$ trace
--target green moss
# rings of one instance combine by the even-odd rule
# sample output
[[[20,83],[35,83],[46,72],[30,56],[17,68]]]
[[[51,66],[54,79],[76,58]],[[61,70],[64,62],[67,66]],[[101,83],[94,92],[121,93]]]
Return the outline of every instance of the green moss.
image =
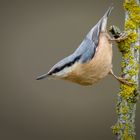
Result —
[[[137,38],[138,38],[138,34],[134,32],[127,31],[128,33],[128,37],[124,40],[120,42],[118,42],[118,46],[119,50],[123,53],[126,52],[130,52],[131,50],[131,44],[135,42],[136,42]]]
[[[130,134],[129,132],[132,128],[131,129],[130,124],[126,124],[125,127],[125,129],[120,140],[135,140],[135,135]],[[121,129],[122,131],[124,126],[122,125],[124,124],[122,124],[118,122],[112,127],[113,134],[118,135],[119,135]]]
[[[134,65],[134,60],[132,59],[129,60],[129,65],[132,66]]]
[[[126,85],[122,84],[121,86],[121,90],[119,94],[120,94],[120,95],[123,99],[128,101],[131,102],[132,98],[136,97],[135,96],[134,92],[135,90],[135,85],[131,86]]]
[[[125,25],[125,29],[128,30],[133,29],[133,30],[138,28],[140,24],[140,8],[138,4],[137,4],[135,0],[125,0],[124,7],[124,9],[128,11],[129,13],[129,18],[126,22]]]
[[[120,113],[125,114],[127,114],[128,113],[129,107],[124,105],[120,108]],[[126,119],[126,116],[123,117]]]
[[[135,140],[135,137],[134,136],[129,134],[127,129],[126,129],[122,137],[123,137],[123,140]]]
[[[134,46],[135,51],[136,50],[140,49],[140,46]]]
[[[125,22],[125,28],[128,29],[131,27],[131,29],[136,29],[137,28],[136,24],[133,24],[133,20],[132,22],[129,18],[129,20]]]
[[[118,135],[120,130],[122,129],[123,125],[119,123],[117,123],[113,126],[112,127],[113,134]]]

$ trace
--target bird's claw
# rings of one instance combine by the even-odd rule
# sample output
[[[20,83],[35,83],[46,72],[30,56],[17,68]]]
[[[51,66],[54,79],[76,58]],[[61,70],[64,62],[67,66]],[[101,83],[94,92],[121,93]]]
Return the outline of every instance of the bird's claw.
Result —
[[[128,81],[128,79],[120,77],[118,77],[118,80],[123,84],[130,86],[136,85],[136,83]]]
[[[116,38],[110,38],[110,41],[113,41],[120,42],[128,38],[129,34],[125,32],[124,32],[122,33],[121,33],[120,37]]]

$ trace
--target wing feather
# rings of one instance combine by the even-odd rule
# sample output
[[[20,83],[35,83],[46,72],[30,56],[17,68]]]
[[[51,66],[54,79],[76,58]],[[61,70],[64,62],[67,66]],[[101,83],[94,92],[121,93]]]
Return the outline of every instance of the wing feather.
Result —
[[[113,8],[112,6],[111,6],[104,15],[98,22],[89,32],[83,41],[80,45],[76,50],[75,53],[74,51],[75,56],[80,55],[81,57],[79,61],[83,62],[84,63],[85,63],[90,60],[94,58],[96,51],[96,49],[98,46],[100,34],[100,32],[106,32],[106,29],[108,17],[110,14]]]

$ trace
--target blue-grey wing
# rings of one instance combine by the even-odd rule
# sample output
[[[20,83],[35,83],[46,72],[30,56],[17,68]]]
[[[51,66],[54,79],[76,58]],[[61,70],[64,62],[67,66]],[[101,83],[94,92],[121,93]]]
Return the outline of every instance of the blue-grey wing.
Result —
[[[80,61],[84,63],[92,59],[94,56],[96,52],[96,48],[98,47],[100,32],[101,32],[102,20],[102,18],[89,32],[86,36],[85,38],[78,48],[77,48],[75,52],[74,51],[75,56],[79,55],[81,56]]]
[[[73,54],[75,56],[80,56],[80,57],[79,61],[83,63],[84,63],[90,60],[94,57],[96,50],[97,47],[93,41],[94,40],[92,40],[87,37],[86,37],[80,45]]]
[[[96,47],[94,43],[93,42],[92,46],[87,49],[81,56],[80,61],[83,63],[85,63],[92,59],[93,59],[94,56],[96,52]]]

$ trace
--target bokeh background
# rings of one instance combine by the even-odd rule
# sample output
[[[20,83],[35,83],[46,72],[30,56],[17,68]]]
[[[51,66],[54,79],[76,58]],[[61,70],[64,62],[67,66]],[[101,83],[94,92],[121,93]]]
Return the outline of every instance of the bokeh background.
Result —
[[[122,8],[122,1],[110,0],[37,0],[30,0],[26,1],[22,0],[0,0],[0,75],[0,139],[3,140],[104,140],[111,140],[116,139],[109,128],[116,122],[115,104],[117,100],[117,94],[119,90],[119,84],[113,77],[109,76],[94,86],[84,87],[68,82],[60,80],[48,80],[36,81],[35,77],[46,72],[58,61],[72,52],[76,49],[92,26],[96,24],[113,1],[115,7],[109,19],[109,25],[115,24],[116,25],[123,29],[124,17],[124,12]],[[113,61],[115,74],[120,75],[120,67],[121,55],[115,45],[113,46],[114,54]],[[140,102],[137,106],[136,123],[137,139],[140,139]]]

